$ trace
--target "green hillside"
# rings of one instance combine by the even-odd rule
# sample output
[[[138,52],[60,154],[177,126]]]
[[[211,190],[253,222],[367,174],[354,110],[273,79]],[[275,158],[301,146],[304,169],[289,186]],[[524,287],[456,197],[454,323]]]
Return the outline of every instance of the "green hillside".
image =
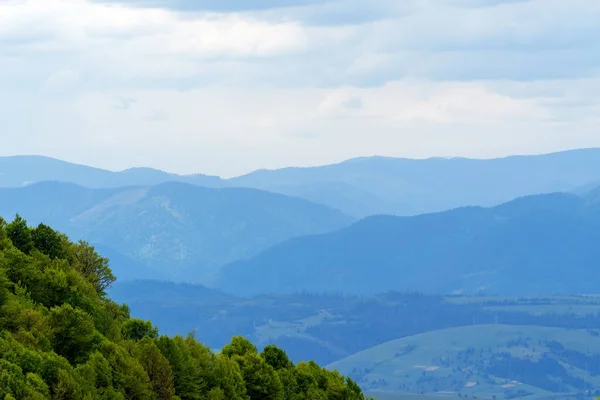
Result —
[[[98,246],[111,256],[115,273],[119,279],[168,278],[173,280],[194,281],[205,279],[222,264],[255,255],[270,246],[295,236],[328,232],[345,226],[353,220],[336,210],[300,199],[251,189],[214,189],[178,183],[171,183],[150,187],[132,187],[116,189],[89,189],[70,184],[58,183],[43,183],[17,189],[0,189],[0,215],[9,220],[18,212],[29,221],[36,224],[42,221],[55,227],[75,238],[82,238]]]
[[[600,338],[597,331],[530,326],[478,325],[433,331],[388,342],[358,353],[329,365],[354,378],[366,389],[408,393],[445,394],[487,398],[509,398],[531,396],[551,397],[559,393],[573,395],[590,395],[600,387]]]
[[[74,243],[44,224],[30,229],[21,218],[8,224],[0,218],[0,399],[7,400],[231,400],[337,399],[344,400],[364,400],[361,389],[350,379],[323,369],[313,362],[293,364],[284,351],[274,346],[266,346],[260,353],[252,343],[237,335],[219,353],[215,353],[191,336],[161,336],[151,322],[131,317],[127,305],[120,305],[107,298],[105,291],[115,281],[107,261],[85,242]]]
[[[445,397],[449,397],[455,400],[456,396],[451,394],[443,395],[426,395],[416,394],[396,393],[392,393],[378,390],[374,390],[366,393],[367,395],[375,398],[378,400],[444,400]]]

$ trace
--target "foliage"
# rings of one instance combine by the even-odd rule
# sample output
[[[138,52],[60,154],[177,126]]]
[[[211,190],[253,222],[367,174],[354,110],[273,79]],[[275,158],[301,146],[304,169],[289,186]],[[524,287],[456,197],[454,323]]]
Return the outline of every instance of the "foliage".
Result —
[[[82,275],[91,282],[99,293],[103,293],[116,279],[109,267],[109,260],[100,256],[96,253],[94,248],[84,241],[80,242],[70,247],[69,255],[71,262]]]
[[[139,341],[146,337],[152,338],[154,339],[158,337],[158,328],[154,327],[150,321],[144,321],[140,319],[135,318],[131,318],[123,323],[122,327],[123,335],[125,339],[135,340]]]
[[[291,363],[286,353],[282,350],[273,345],[268,345],[262,350],[261,356],[264,360],[276,370],[279,370],[290,367]]]
[[[60,258],[64,258],[66,255],[66,249],[63,242],[67,239],[66,238],[45,224],[39,224],[37,228],[31,230],[31,235],[34,247],[44,254],[48,255],[51,259]]]
[[[63,235],[43,224],[31,229],[23,218],[18,216],[9,224],[0,218],[0,399],[124,400],[129,399],[183,400],[326,399],[365,399],[358,387],[335,372],[326,371],[313,363],[294,366],[283,350],[269,345],[260,355],[252,342],[237,336],[218,355],[191,336],[159,337],[158,330],[151,322],[130,317],[128,306],[117,304],[106,297],[105,291],[115,279],[106,260],[85,242],[73,243]],[[310,382],[302,386],[296,382]]]
[[[34,248],[33,244],[33,240],[31,230],[27,225],[26,221],[19,215],[17,214],[15,218],[6,228],[6,232],[8,237],[11,241],[15,247],[24,253],[30,253]]]

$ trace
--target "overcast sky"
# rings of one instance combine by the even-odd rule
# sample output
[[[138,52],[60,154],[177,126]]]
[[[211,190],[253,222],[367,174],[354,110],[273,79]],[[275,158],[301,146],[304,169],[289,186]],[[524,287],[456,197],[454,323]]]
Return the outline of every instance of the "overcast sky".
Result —
[[[539,153],[571,148],[600,146],[600,1],[586,0],[115,0],[1,0],[0,13],[0,155],[40,154],[110,169],[145,166],[181,173],[198,172],[230,176],[261,168],[323,164],[358,156],[379,155],[412,157],[445,156],[491,157],[519,153]]]

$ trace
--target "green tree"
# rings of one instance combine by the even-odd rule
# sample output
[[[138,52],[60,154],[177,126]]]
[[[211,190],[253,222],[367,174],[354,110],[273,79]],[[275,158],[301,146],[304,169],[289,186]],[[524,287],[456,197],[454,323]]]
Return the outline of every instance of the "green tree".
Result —
[[[47,386],[37,375],[30,373],[24,374],[23,370],[16,364],[0,359],[0,398],[4,399],[7,398],[34,400],[42,400],[49,397],[49,391]]]
[[[25,254],[29,254],[33,250],[34,246],[31,230],[28,226],[26,220],[22,218],[18,213],[13,221],[6,226],[6,230],[7,236],[15,247]]]
[[[122,328],[122,333],[124,338],[126,339],[138,341],[146,337],[154,339],[158,338],[158,328],[154,327],[151,321],[145,321],[137,318],[133,318],[128,320],[124,321]]]
[[[347,391],[346,398],[348,400],[363,400],[366,398],[365,397],[359,385],[354,381],[351,378],[347,377],[346,380]]]
[[[17,365],[4,360],[0,359],[0,398],[8,397],[10,395],[20,399],[25,395],[26,391],[23,372],[21,368]]]
[[[137,359],[133,358],[126,349],[112,342],[105,341],[101,347],[101,352],[108,362],[111,368],[113,381],[113,387],[124,396],[127,400],[155,400],[156,396],[152,389],[151,383],[147,373]]]
[[[202,376],[201,371],[197,370],[193,359],[190,352],[185,344],[184,339],[179,336],[172,338],[165,336],[161,336],[158,341],[157,345],[164,356],[168,359],[173,371],[174,381],[174,385],[176,393],[182,400],[189,400],[202,399],[202,395],[208,391],[208,383]]]
[[[33,257],[35,261],[46,264],[44,269],[40,268],[41,271],[37,273],[36,280],[44,284],[34,285],[30,291],[32,298],[36,301],[48,307],[53,307],[65,303],[69,298],[72,293],[72,281],[68,278],[71,273],[67,264],[63,265],[64,260],[55,260],[49,263],[44,260],[37,260],[45,257],[37,253]]]
[[[175,394],[173,382],[173,374],[169,362],[162,354],[151,338],[147,336],[135,344],[133,351],[133,355],[135,356],[147,373],[152,385],[153,390],[159,400],[169,400],[173,398]]]
[[[157,328],[149,321],[131,318],[129,308],[107,299],[104,291],[114,279],[105,259],[85,242],[74,244],[63,235],[44,225],[31,230],[22,218],[18,217],[8,225],[0,218],[0,399],[25,400],[60,399],[89,400],[255,400],[303,400],[362,400],[362,393],[356,384],[335,372],[329,372],[314,363],[302,363],[295,367],[283,350],[273,346],[266,346],[259,356],[256,346],[242,336],[234,337],[220,354],[216,354],[191,336],[159,337]],[[34,246],[28,249],[28,234]]]
[[[340,375],[336,370],[332,372],[326,372],[327,378],[326,388],[325,392],[328,400],[345,400],[348,396],[348,392],[344,377]]]
[[[273,345],[269,345],[265,347],[261,353],[261,357],[270,365],[276,370],[293,367],[293,365],[289,359],[285,351]]]
[[[251,400],[283,400],[284,396],[283,387],[275,370],[260,357],[256,354],[248,353],[242,356],[236,354],[231,358],[239,364],[245,383],[247,393]]]
[[[48,226],[40,223],[36,228],[31,230],[31,234],[34,247],[42,253],[47,255],[52,259],[66,257],[66,251],[63,245],[63,237],[57,232]]]
[[[318,377],[315,373],[316,371],[307,363],[299,363],[295,370],[295,382],[296,380],[298,398],[303,399],[320,398],[324,396],[324,394],[319,386]]]
[[[116,279],[109,266],[109,260],[96,253],[95,248],[84,241],[81,241],[76,244],[71,246],[70,252],[70,256],[75,267],[87,280],[93,284],[99,294],[104,295],[106,290]]]
[[[1,242],[7,238],[6,227],[6,221],[0,215],[0,242]]]
[[[45,399],[49,397],[50,391],[47,385],[40,376],[34,373],[28,372],[26,375],[26,385],[29,391],[28,395],[32,400],[37,399]]]
[[[58,381],[55,385],[53,389],[53,399],[60,400],[78,400],[83,398],[83,394],[80,387],[74,377],[65,370],[62,369],[58,371]]]
[[[217,387],[212,389],[211,389],[206,396],[206,400],[229,400],[222,388]]]
[[[245,383],[239,364],[225,355],[221,354],[216,357],[215,376],[216,380],[215,381],[216,385],[223,390],[227,400],[244,400],[248,399]]]
[[[242,356],[249,354],[258,354],[256,346],[247,339],[241,336],[236,336],[232,338],[231,342],[222,348],[221,353],[227,356],[231,357],[235,355]]]
[[[50,310],[50,325],[52,329],[52,335],[51,339],[52,345],[57,354],[61,355],[71,362],[75,363],[83,361],[92,348],[96,337],[93,319],[90,315],[79,309],[74,309],[70,304],[65,304],[59,307],[55,307]]]
[[[280,369],[276,371],[281,382],[284,390],[284,397],[286,400],[291,399],[298,399],[298,386],[296,381],[295,370],[293,366],[289,368]]]
[[[4,305],[7,300],[8,300],[10,294],[9,289],[9,287],[11,283],[7,276],[6,272],[1,266],[0,268],[0,306]]]

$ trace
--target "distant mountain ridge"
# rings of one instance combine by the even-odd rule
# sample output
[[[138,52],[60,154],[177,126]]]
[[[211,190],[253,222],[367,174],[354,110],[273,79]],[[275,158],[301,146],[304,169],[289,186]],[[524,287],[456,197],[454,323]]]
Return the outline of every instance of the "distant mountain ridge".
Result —
[[[44,156],[11,156],[9,157],[0,157],[0,188],[20,187],[48,181],[71,183],[88,188],[97,189],[116,188],[130,186],[148,186],[171,182],[179,182],[211,187],[220,187],[224,186],[221,179],[217,177],[199,174],[191,175],[177,175],[150,168],[131,168],[123,171],[117,172],[71,163]]]
[[[464,206],[494,206],[521,196],[557,192],[568,192],[600,180],[600,149],[593,148],[567,151],[542,155],[518,156],[490,159],[446,158],[413,159],[382,157],[371,157],[352,159],[342,163],[319,167],[303,168],[286,168],[272,171],[262,170],[231,180],[235,185],[253,187],[285,193],[323,203],[358,217],[381,214],[412,215],[442,211]],[[343,195],[326,197],[323,192],[315,189],[315,185],[346,184]]]
[[[600,147],[537,155],[514,156],[492,159],[444,158],[415,159],[380,157],[362,157],[335,164],[315,167],[299,168],[292,167],[275,170],[259,170],[243,176],[227,179],[197,174],[182,176],[146,168],[136,168],[118,172],[114,172],[72,164],[44,157],[0,157],[0,187],[18,187],[35,182],[48,181],[69,182],[91,188],[113,188],[129,186],[149,186],[169,182],[179,182],[208,187],[248,187],[298,197],[329,206],[357,218],[380,214],[411,215],[443,211],[463,206],[493,206],[523,196],[545,193],[587,190],[600,182]]]
[[[54,226],[68,234],[74,239],[84,238],[90,242],[103,248],[103,252],[111,255],[115,272],[120,279],[170,279],[178,281],[197,281],[205,279],[220,265],[256,254],[272,245],[295,236],[332,231],[348,225],[353,219],[336,210],[300,199],[253,189],[237,188],[215,189],[174,182],[155,186],[106,189],[90,189],[71,184],[48,182],[15,189],[0,189],[0,215],[9,220],[18,212],[32,224],[43,222]]]
[[[585,197],[559,193],[520,198],[493,208],[465,207],[445,212],[410,217],[377,216],[362,220],[348,227],[332,233],[295,238],[275,246],[248,260],[238,261],[222,268],[216,285],[223,290],[238,294],[312,292],[340,292],[369,294],[393,290],[411,290],[435,293],[489,293],[505,295],[533,295],[553,293],[595,293],[600,272],[598,265],[600,254],[600,204],[592,195]]]

